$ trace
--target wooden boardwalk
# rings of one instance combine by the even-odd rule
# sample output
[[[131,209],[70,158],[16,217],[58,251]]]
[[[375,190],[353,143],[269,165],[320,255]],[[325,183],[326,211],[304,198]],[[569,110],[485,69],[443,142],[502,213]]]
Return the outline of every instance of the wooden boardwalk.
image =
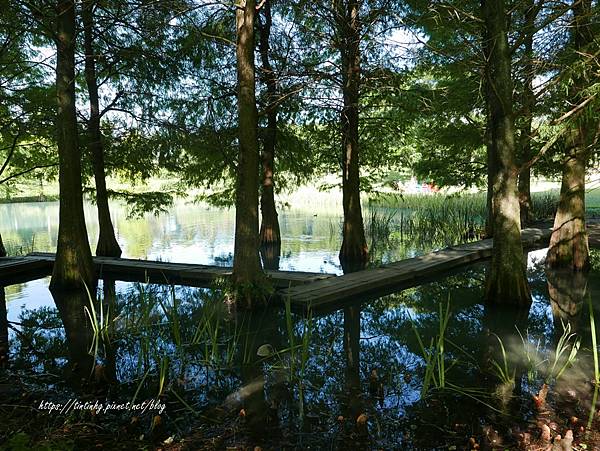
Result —
[[[488,239],[451,247],[424,255],[341,276],[321,273],[286,271],[266,271],[278,293],[279,300],[289,298],[295,310],[306,310],[309,306],[315,310],[328,310],[353,301],[360,301],[418,285],[442,274],[472,263],[492,257],[493,240]],[[230,277],[233,268],[225,267],[106,257],[93,257],[98,277],[117,280],[173,284],[198,287],[210,287],[214,279]],[[10,257],[0,258],[0,285],[10,285],[40,278],[51,274],[55,256],[51,253],[33,253],[23,257]],[[540,224],[538,228],[523,229],[522,234],[524,248],[530,250],[545,247],[552,232],[548,224]],[[600,221],[588,224],[590,247],[600,248]]]
[[[96,270],[99,277],[123,281],[132,281],[183,285],[197,287],[210,287],[212,282],[218,278],[228,278],[232,273],[232,268],[215,266],[191,264],[106,257],[93,257]],[[0,259],[0,284],[11,284],[20,283],[46,276],[51,274],[55,258],[55,253],[39,253],[35,252],[23,257],[13,257]],[[292,271],[266,271],[276,289],[317,281],[335,276],[330,274]]]
[[[358,302],[422,284],[435,276],[469,264],[489,258],[492,254],[493,239],[486,239],[479,241],[451,247],[424,255],[388,264],[382,266],[311,283],[306,285],[293,287],[280,291],[280,295],[284,298],[289,298],[292,305],[297,309],[305,309],[309,307],[317,311],[336,309],[343,305],[354,301]],[[551,228],[539,229],[522,229],[522,240],[525,249],[530,250],[546,247],[551,233]]]

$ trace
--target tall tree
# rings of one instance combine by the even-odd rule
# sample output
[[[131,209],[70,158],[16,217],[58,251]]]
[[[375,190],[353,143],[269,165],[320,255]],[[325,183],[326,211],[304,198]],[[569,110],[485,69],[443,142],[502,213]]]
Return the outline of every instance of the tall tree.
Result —
[[[342,181],[344,218],[343,229],[343,239],[339,257],[344,270],[353,270],[365,265],[368,258],[368,253],[360,200],[359,129],[360,57],[360,51],[361,33],[358,0],[334,0],[334,7],[338,35],[337,46],[340,53],[343,105],[341,117],[342,151]]]
[[[528,161],[532,156],[532,127],[536,97],[533,88],[534,79],[536,75],[534,60],[534,51],[535,19],[539,10],[533,0],[527,0],[525,5],[523,35],[522,77],[521,112],[520,116],[521,122],[519,140],[519,154],[521,161]],[[518,178],[518,185],[521,225],[527,224],[531,219],[532,200],[531,195],[531,169],[528,165],[520,171]]]
[[[259,254],[258,201],[258,184],[259,149],[257,135],[257,114],[255,90],[254,43],[254,28],[256,4],[254,0],[241,0],[236,9],[236,30],[237,34],[236,49],[237,71],[238,130],[239,150],[237,165],[236,200],[236,218],[233,273],[234,282],[240,286],[256,283],[262,272]],[[250,299],[245,300],[251,304]]]
[[[85,0],[83,5],[82,16],[84,35],[85,63],[85,76],[88,92],[90,113],[87,124],[89,146],[96,188],[96,199],[99,228],[99,235],[96,250],[96,255],[117,257],[121,256],[121,249],[116,239],[110,213],[106,183],[103,141],[102,132],[100,126],[101,117],[96,69],[96,61],[97,57],[94,45],[95,36],[94,13],[95,0]]]
[[[56,91],[58,106],[56,121],[58,139],[60,204],[59,209],[59,224],[57,253],[49,288],[56,290],[73,289],[82,289],[84,284],[91,288],[95,285],[95,275],[84,216],[81,171],[81,156],[79,151],[75,91],[75,41],[76,19],[75,2],[71,0],[60,0],[57,5],[56,14],[57,32],[55,36],[57,50],[56,73]]]
[[[515,161],[515,130],[513,114],[513,85],[511,75],[511,56],[508,41],[507,20],[504,0],[482,0],[481,5],[484,24],[484,48],[486,64],[486,99],[488,111],[489,161],[495,170],[492,176],[492,201],[494,244],[491,265],[486,282],[486,298],[489,302],[524,305],[529,304],[531,299],[526,276],[526,267],[520,235],[520,215],[517,188],[517,177],[518,171]]]
[[[575,119],[568,125],[569,129],[566,134],[561,187],[559,204],[555,217],[553,231],[546,260],[548,266],[554,268],[571,268],[576,271],[589,270],[589,248],[585,220],[585,181],[587,162],[589,156],[590,130],[593,120],[598,121],[585,114],[576,114]],[[594,36],[591,25],[592,0],[581,0],[573,3],[572,36],[572,51],[577,58],[585,52],[587,46],[594,43]],[[583,90],[586,82],[584,75],[580,73],[574,76],[572,80],[573,84],[571,96],[575,101],[576,107],[583,104],[586,100]]]
[[[69,351],[69,365],[73,384],[79,386],[90,377],[95,360],[87,352],[92,340],[92,335],[84,310],[87,300],[85,286],[91,294],[95,292],[95,274],[84,216],[81,171],[81,155],[79,151],[75,90],[75,50],[76,28],[76,9],[74,0],[59,0],[56,10],[56,33],[54,37],[57,49],[56,72],[56,91],[58,106],[56,121],[59,158],[59,189],[60,193],[58,238],[56,258],[50,283],[50,287],[63,323]]]
[[[262,66],[262,76],[266,86],[267,122],[262,141],[261,161],[262,165],[262,185],[260,201],[261,211],[260,241],[261,247],[266,248],[263,255],[280,255],[281,236],[274,194],[275,153],[277,134],[277,118],[278,110],[277,99],[278,95],[277,88],[277,77],[269,58],[270,48],[269,40],[271,35],[272,18],[271,0],[266,0],[261,9],[263,14],[259,16],[259,29],[260,33],[259,46],[260,57]]]

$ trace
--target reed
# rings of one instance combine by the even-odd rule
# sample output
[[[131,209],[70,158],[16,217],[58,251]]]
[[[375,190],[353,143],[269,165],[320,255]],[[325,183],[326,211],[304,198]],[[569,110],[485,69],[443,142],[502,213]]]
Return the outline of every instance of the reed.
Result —
[[[425,347],[424,342],[416,326],[415,322],[409,314],[407,314],[418,343],[421,354],[425,362],[425,371],[421,393],[421,397],[426,397],[432,386],[438,389],[446,389],[446,374],[450,367],[446,367],[445,338],[448,322],[450,315],[449,299],[448,299],[445,310],[441,303],[439,309],[439,318],[438,335],[431,338],[429,346]]]

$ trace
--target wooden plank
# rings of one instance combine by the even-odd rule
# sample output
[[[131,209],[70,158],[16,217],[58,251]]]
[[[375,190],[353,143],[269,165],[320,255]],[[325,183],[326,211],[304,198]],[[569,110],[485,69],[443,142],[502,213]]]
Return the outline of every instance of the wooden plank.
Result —
[[[154,261],[107,257],[94,257],[96,270],[100,277],[109,277],[117,280],[177,284],[201,287],[209,287],[216,278],[232,276],[232,268],[228,267],[169,262]],[[278,289],[330,278],[336,276],[331,274],[288,271],[266,271],[267,275],[272,279],[274,286]],[[55,257],[53,253],[37,253],[28,254],[27,259],[38,260],[53,264]]]
[[[442,250],[400,261],[387,264],[379,268],[371,269],[345,275],[330,280],[313,282],[311,284],[280,291],[282,298],[289,297],[293,306],[306,309],[309,305],[313,308],[319,309],[376,293],[385,294],[399,289],[417,285],[434,274],[440,274],[474,262],[488,258],[492,255],[493,245],[493,239],[485,239],[477,242],[454,246]],[[522,239],[525,246],[540,246],[550,235],[550,230],[540,229],[524,229],[522,233]]]

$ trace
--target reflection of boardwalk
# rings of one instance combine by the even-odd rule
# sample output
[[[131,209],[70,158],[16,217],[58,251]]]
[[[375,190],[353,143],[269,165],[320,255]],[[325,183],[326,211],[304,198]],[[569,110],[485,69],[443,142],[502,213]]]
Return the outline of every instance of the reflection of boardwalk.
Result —
[[[493,240],[488,239],[451,247],[421,256],[337,277],[329,274],[285,271],[266,271],[282,298],[288,298],[295,307],[303,310],[309,306],[318,309],[336,308],[340,303],[388,293],[417,285],[450,270],[491,257]],[[225,278],[231,275],[232,269],[227,267],[103,257],[93,257],[99,276],[117,280],[175,284],[199,287],[209,287],[216,278]],[[14,284],[50,275],[55,256],[49,253],[34,253],[24,257],[0,258],[0,285]],[[522,230],[522,237],[525,248],[532,250],[547,245],[551,230],[540,223],[540,227]],[[591,247],[600,248],[600,222],[593,222],[588,225]]]
[[[432,277],[456,268],[491,257],[493,243],[491,238],[475,242],[451,247],[424,255],[392,263],[376,268],[357,272],[300,286],[292,287],[281,292],[282,296],[290,298],[291,303],[299,307],[308,306],[318,310],[339,307],[339,303],[360,300],[366,297],[377,296],[418,285],[428,280]],[[522,234],[522,240],[525,248],[531,250],[546,246],[551,233],[550,228],[544,229],[523,229]]]

